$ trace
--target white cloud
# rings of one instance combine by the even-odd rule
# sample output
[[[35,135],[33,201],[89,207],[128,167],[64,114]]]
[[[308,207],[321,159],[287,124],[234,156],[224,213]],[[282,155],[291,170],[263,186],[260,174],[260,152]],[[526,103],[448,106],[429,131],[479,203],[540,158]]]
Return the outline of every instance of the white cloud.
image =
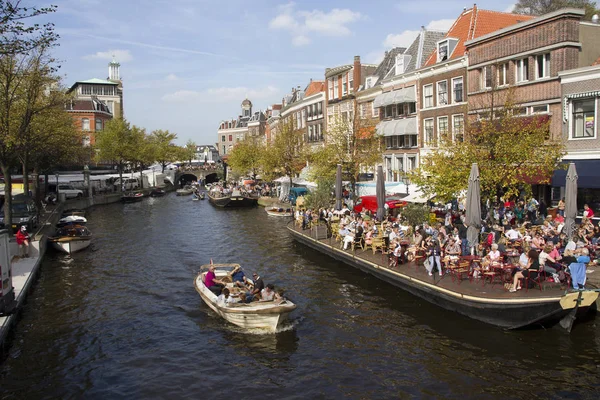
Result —
[[[426,29],[430,30],[447,31],[448,31],[455,21],[455,19],[442,19],[440,20],[436,20],[430,21],[428,25],[427,24]]]
[[[127,62],[133,60],[133,56],[131,54],[129,50],[122,50],[114,49],[116,50],[101,51],[94,54],[84,56],[83,58],[87,60],[109,60],[109,61],[113,59],[113,57],[119,62]]]
[[[514,9],[516,6],[516,4],[514,3],[512,4],[511,4],[503,10],[503,12],[510,13],[512,13]]]
[[[276,87],[270,86],[260,89],[252,89],[245,87],[228,87],[212,88],[201,91],[180,90],[163,96],[162,100],[166,102],[178,103],[199,101],[202,102],[223,102],[235,100],[246,97],[254,100],[269,99],[273,98],[279,91]]]
[[[279,7],[279,14],[272,19],[269,23],[269,28],[276,30],[284,30],[289,31],[292,36],[292,43],[296,46],[303,46],[309,44],[311,40],[310,34],[315,34],[333,37],[338,37],[347,36],[352,33],[348,25],[363,18],[362,14],[348,9],[333,9],[327,12],[321,10],[303,11],[295,11],[295,3],[291,2],[287,4]]]
[[[168,81],[175,81],[179,79],[178,76],[172,73],[168,75],[167,75],[165,79]]]
[[[412,43],[415,39],[419,33],[419,31],[407,30],[399,34],[388,34],[386,38],[383,42],[383,46],[386,48],[400,47],[404,47],[408,48]]]

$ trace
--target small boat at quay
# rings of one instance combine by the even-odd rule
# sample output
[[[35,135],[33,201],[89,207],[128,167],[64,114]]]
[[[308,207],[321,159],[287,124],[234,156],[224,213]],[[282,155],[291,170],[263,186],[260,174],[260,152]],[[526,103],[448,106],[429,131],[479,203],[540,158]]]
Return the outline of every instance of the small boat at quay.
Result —
[[[68,225],[58,229],[53,237],[49,237],[48,240],[56,250],[70,254],[80,251],[86,248],[91,244],[92,234],[85,226],[79,225]]]
[[[222,192],[218,190],[212,190],[208,192],[208,198],[210,203],[218,207],[225,207],[229,208],[238,207],[252,207],[258,205],[258,196],[254,196],[236,189],[227,194]]]
[[[272,207],[266,207],[265,209],[268,215],[274,216],[285,217],[292,217],[293,215],[293,210],[290,208]]]
[[[61,217],[72,216],[79,216],[84,217],[86,212],[85,209],[68,209],[63,211],[61,215],[63,216]]]
[[[289,300],[285,299],[281,302],[269,301],[256,301],[249,303],[242,303],[222,304],[217,301],[217,296],[205,286],[204,281],[205,276],[210,266],[214,265],[216,278],[221,279],[229,275],[239,264],[208,264],[202,266],[200,272],[194,281],[194,286],[204,302],[215,312],[229,322],[243,328],[249,328],[262,329],[272,332],[277,331],[288,319],[290,313],[296,309],[296,305]],[[233,284],[229,283],[227,286],[233,294],[239,288],[234,288]]]
[[[60,227],[58,228],[68,225],[84,225],[87,223],[87,219],[81,216],[72,215],[68,215],[68,216],[62,218],[58,220],[57,227]]]
[[[142,200],[144,196],[143,193],[138,193],[130,192],[122,195],[121,200],[125,203],[129,203],[138,202]]]
[[[160,188],[155,188],[150,192],[150,196],[153,197],[161,197],[166,195],[166,191],[164,189]]]
[[[193,187],[189,185],[185,185],[183,188],[179,189],[176,190],[176,195],[179,196],[191,195],[194,191],[194,189]]]

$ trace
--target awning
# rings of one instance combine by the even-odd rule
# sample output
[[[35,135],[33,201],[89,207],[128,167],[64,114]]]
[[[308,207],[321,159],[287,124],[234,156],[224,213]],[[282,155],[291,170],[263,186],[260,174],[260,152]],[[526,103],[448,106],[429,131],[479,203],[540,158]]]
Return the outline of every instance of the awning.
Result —
[[[599,189],[600,187],[600,160],[575,160],[571,161],[567,160],[563,160],[563,163],[567,163],[574,162],[576,167],[578,178],[578,188]],[[566,178],[567,170],[556,170],[552,177],[552,186],[559,187],[564,187]]]
[[[377,131],[379,135],[386,136],[417,135],[416,124],[416,120],[415,116],[410,118],[405,118],[396,120],[384,121],[380,122],[377,126]]]
[[[411,192],[401,200],[408,202],[409,203],[418,203],[422,204],[427,202],[428,198],[425,197],[422,192],[418,191],[415,191]]]
[[[410,87],[401,89],[389,92],[382,93],[375,98],[374,103],[374,108],[384,107],[393,104],[398,104],[408,102],[416,102],[416,97],[415,86]]]

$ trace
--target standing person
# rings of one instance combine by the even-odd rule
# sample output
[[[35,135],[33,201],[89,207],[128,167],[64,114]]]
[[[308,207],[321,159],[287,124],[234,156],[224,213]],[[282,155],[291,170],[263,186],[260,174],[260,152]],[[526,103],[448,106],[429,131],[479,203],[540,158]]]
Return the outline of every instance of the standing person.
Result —
[[[431,240],[429,246],[427,250],[427,254],[429,262],[428,275],[433,277],[433,272],[437,265],[437,267],[441,278],[443,275],[443,271],[442,269],[440,256],[441,254],[441,249],[437,240]]]
[[[558,210],[558,214],[563,217],[564,217],[566,203],[565,202],[565,198],[563,197],[558,203],[558,207],[557,205]]]
[[[544,200],[541,200],[539,203],[538,213],[540,217],[540,218],[545,219],[547,214],[547,207]]]
[[[21,258],[25,258],[29,257],[29,248],[30,236],[29,236],[25,226],[21,226],[20,230],[17,232],[16,239],[19,249],[19,255]]]
[[[538,201],[534,198],[532,197],[529,201],[527,205],[527,214],[529,218],[529,220],[532,224],[535,223],[537,214],[537,209],[539,205]]]

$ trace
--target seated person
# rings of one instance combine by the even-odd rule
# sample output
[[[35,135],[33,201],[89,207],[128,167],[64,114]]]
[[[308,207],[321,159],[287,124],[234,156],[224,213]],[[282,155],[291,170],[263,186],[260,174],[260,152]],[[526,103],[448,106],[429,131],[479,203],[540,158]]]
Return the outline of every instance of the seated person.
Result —
[[[247,293],[240,293],[238,303],[245,304],[250,303],[252,300],[245,294]]]
[[[217,298],[217,304],[221,306],[227,306],[230,304],[237,302],[237,299],[234,299],[234,297],[230,295],[230,292],[228,288],[224,288],[221,293]]]
[[[374,230],[370,229],[365,233],[365,244],[370,245],[372,245],[373,239],[373,231]]]
[[[511,227],[505,234],[509,241],[513,242],[523,238],[523,235],[517,230],[516,230],[514,226],[511,226]]]
[[[25,258],[29,257],[29,247],[30,237],[25,226],[21,226],[20,230],[16,233],[16,241],[19,248],[19,255],[21,258]]]
[[[266,285],[266,286],[261,292],[261,297],[260,301],[272,301],[274,298],[275,294],[274,289],[274,285],[270,283]]]
[[[231,278],[234,286],[243,287],[245,287],[245,283],[246,279],[245,274],[241,268],[240,266],[236,266],[234,270],[230,273]]]
[[[484,268],[488,267],[492,264],[495,263],[499,263],[501,260],[501,254],[499,250],[498,249],[498,244],[494,243],[491,245],[491,249],[490,252],[486,255],[482,261],[482,265]]]
[[[514,275],[513,280],[513,284],[509,291],[514,292],[521,289],[520,283],[520,279],[527,278],[533,280],[537,278],[539,271],[539,255],[537,251],[531,248],[528,253],[528,262],[526,267],[522,270],[517,271]]]
[[[275,293],[274,297],[274,301],[277,305],[286,301],[286,299],[284,296],[284,290],[282,289],[278,289]]]
[[[448,243],[445,249],[445,255],[454,258],[458,257],[461,253],[461,248],[460,244],[455,241],[453,237],[449,239]]]
[[[264,283],[263,279],[255,272],[253,276],[252,290],[246,293],[246,297],[249,298],[249,301],[253,301],[256,299],[260,298],[262,290],[263,290],[265,286]]]
[[[216,279],[215,270],[215,266],[211,265],[208,272],[206,273],[204,283],[207,288],[216,295],[219,296],[222,290],[225,286],[221,280]]]

